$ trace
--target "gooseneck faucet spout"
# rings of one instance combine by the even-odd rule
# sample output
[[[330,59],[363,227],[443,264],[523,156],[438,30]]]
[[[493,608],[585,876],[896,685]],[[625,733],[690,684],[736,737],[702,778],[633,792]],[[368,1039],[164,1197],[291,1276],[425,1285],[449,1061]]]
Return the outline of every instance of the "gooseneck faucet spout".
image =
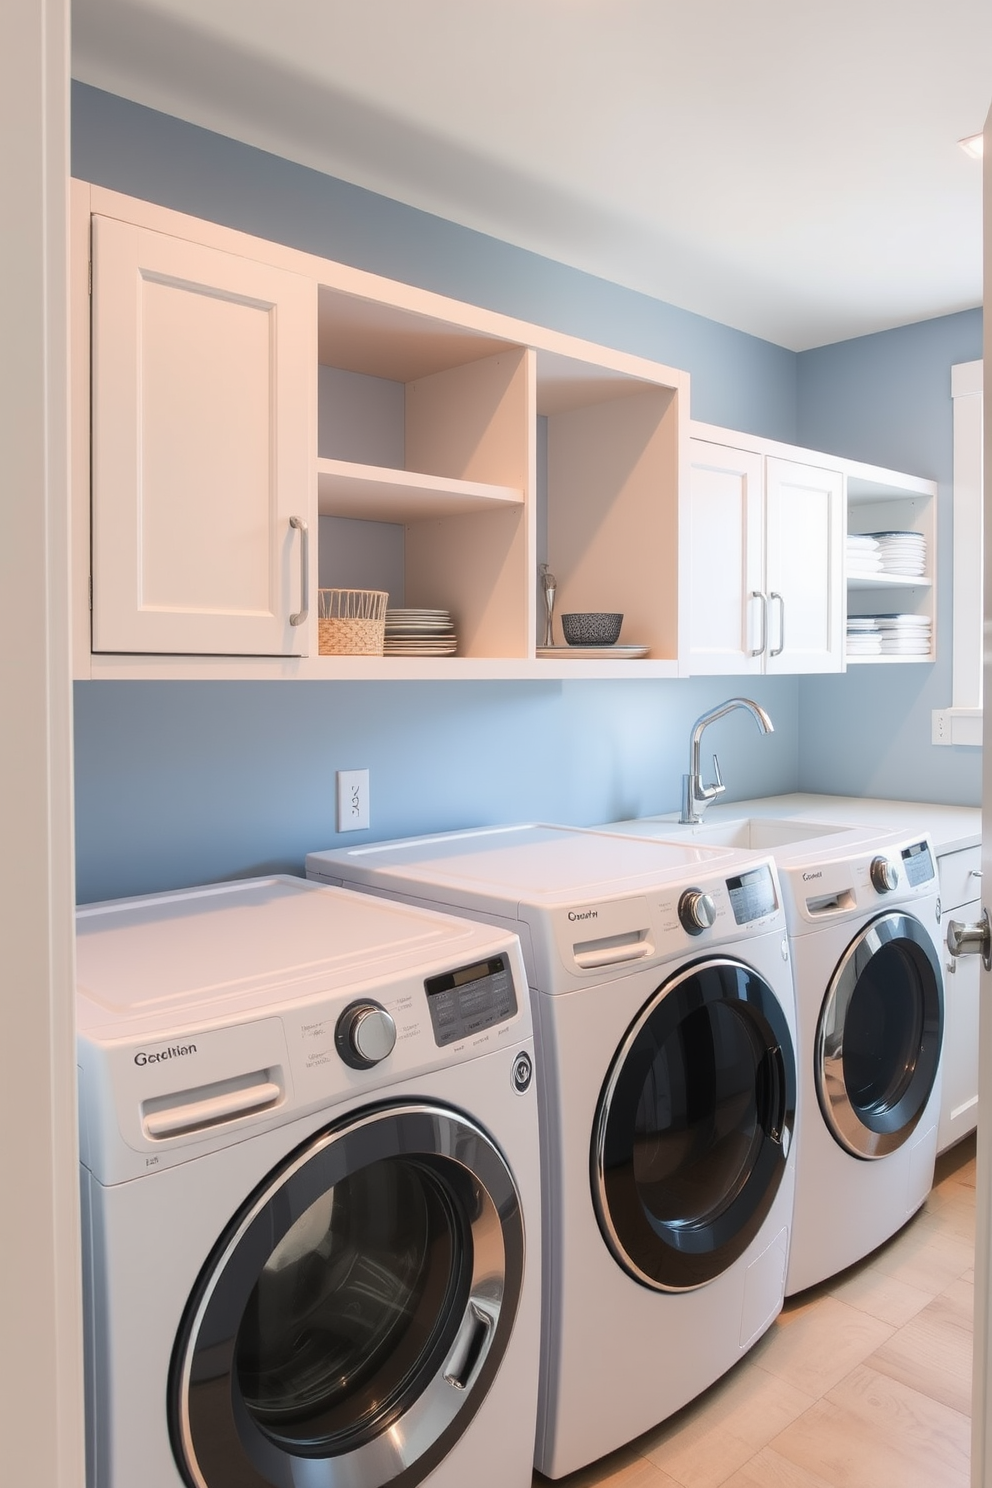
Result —
[[[750,713],[761,732],[770,734],[775,729],[766,711],[751,699],[734,697],[701,715],[694,724],[691,737],[689,773],[682,778],[682,804],[680,824],[700,824],[703,819],[702,813],[708,803],[725,790],[721,777],[717,755],[713,756],[715,781],[709,785],[703,785],[700,760],[702,735],[708,725],[735,710],[742,709]]]

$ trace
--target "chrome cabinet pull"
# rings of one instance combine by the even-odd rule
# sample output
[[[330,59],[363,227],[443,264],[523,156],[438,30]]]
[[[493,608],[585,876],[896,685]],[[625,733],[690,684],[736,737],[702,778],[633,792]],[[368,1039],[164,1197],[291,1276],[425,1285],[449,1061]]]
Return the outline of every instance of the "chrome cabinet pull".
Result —
[[[301,536],[300,549],[301,571],[301,607],[299,611],[289,616],[289,623],[295,627],[304,623],[308,617],[309,605],[309,528],[306,520],[295,515],[290,517],[290,527],[299,531]]]
[[[763,654],[767,646],[768,633],[767,612],[767,596],[761,591],[752,591],[751,598],[761,601],[761,641],[759,647],[750,651],[750,656],[754,658]]]
[[[780,608],[780,625],[779,644],[777,648],[773,648],[769,653],[771,657],[776,657],[782,654],[785,646],[785,604],[784,597],[778,592],[772,591],[770,594],[770,600],[778,600]]]

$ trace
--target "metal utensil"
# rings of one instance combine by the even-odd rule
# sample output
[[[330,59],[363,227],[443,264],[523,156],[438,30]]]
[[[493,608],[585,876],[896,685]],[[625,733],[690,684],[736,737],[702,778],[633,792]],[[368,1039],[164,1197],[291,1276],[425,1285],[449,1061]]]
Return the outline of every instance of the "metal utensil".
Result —
[[[546,613],[544,646],[549,647],[554,646],[553,622],[557,584],[555,577],[551,572],[547,563],[542,563],[540,567],[541,581]]]

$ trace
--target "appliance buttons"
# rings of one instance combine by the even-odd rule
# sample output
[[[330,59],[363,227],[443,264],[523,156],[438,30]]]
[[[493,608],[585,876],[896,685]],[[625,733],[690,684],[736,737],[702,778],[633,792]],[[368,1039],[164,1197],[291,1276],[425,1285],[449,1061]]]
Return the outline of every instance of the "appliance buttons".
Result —
[[[525,1093],[530,1085],[533,1073],[533,1063],[527,1052],[521,1051],[515,1059],[512,1068],[512,1080],[515,1091],[519,1094]]]

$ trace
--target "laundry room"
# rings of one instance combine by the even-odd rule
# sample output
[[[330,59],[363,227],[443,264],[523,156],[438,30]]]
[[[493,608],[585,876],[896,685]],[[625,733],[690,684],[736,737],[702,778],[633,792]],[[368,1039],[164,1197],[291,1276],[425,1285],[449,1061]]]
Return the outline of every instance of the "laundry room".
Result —
[[[970,290],[847,305],[762,266],[757,223],[736,291],[699,290],[690,238],[620,244],[633,218],[599,219],[578,198],[339,86],[308,92],[270,132],[237,123],[236,98],[300,77],[167,6],[85,3],[69,93],[72,849],[79,938],[87,1487],[214,1488],[532,1488],[555,1480],[576,1488],[868,1488],[884,1481],[966,1488],[970,1445],[970,1355],[919,1384],[915,1360],[939,1349],[918,1318],[971,1335],[978,1010],[982,771],[979,625],[980,498],[966,529],[983,350],[980,250]],[[331,596],[381,595],[386,629],[370,652],[326,649]],[[373,142],[365,157],[300,140],[324,118]],[[215,385],[232,370],[252,410],[233,419],[244,454],[211,440],[236,398]],[[184,90],[170,92],[148,55],[184,57],[193,37],[201,53]],[[277,588],[291,597],[276,641],[242,640]],[[622,620],[608,644],[570,643],[563,617]],[[328,1390],[328,1349],[300,1358],[294,1329],[333,1333],[338,1384]],[[867,1478],[819,1431],[830,1411],[836,1438],[863,1431]],[[486,191],[533,216],[526,234],[479,205]],[[882,1422],[889,1409],[913,1417],[918,1465]],[[166,344],[188,363],[169,382],[142,349]],[[173,305],[175,287],[195,281],[205,316]],[[264,343],[234,317],[269,303]],[[279,539],[262,559],[239,548],[279,522]],[[151,1301],[137,1253],[171,1275]],[[205,487],[178,490],[199,445]],[[816,1011],[801,1008],[799,973],[818,988]],[[331,1249],[344,1282],[315,1283]],[[138,992],[118,949],[149,968]],[[175,640],[215,621],[220,642]],[[162,1347],[146,1361],[139,1311]],[[249,515],[233,537],[222,519],[239,504]],[[187,598],[219,578],[217,605]],[[168,443],[188,415],[189,448]],[[866,168],[865,202],[885,183]],[[49,1488],[83,1483],[70,1467]]]

